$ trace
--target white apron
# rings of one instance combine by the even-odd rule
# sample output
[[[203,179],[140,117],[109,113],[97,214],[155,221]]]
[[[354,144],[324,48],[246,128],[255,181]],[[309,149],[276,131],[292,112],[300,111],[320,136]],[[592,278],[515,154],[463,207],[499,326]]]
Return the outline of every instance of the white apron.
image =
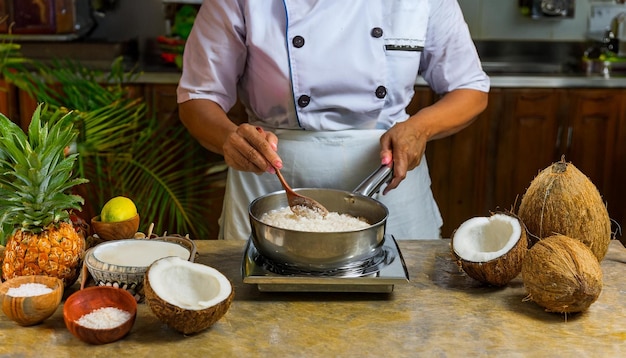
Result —
[[[301,187],[353,191],[359,183],[380,166],[379,152],[380,148],[379,139],[384,130],[351,130],[336,132],[313,132],[297,130],[279,130],[275,133],[279,136],[278,152],[282,159],[284,167],[281,171],[288,183],[294,188]],[[442,219],[431,192],[426,158],[423,157],[420,166],[409,172],[400,186],[383,196],[380,192],[371,196],[388,207],[389,213],[385,232],[392,235],[397,239],[432,239],[439,238]],[[256,198],[283,189],[276,175],[265,173],[261,175],[238,171],[231,168],[228,173],[223,210],[220,219],[220,239],[248,239],[251,231],[248,215],[249,204]]]

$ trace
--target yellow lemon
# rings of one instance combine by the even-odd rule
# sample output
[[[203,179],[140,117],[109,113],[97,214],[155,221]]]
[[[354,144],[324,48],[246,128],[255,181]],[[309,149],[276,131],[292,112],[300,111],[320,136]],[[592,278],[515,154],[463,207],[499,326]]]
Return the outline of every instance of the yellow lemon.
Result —
[[[135,205],[133,201],[126,197],[121,196],[117,196],[109,200],[103,207],[100,216],[101,222],[117,222],[127,220],[137,215],[137,210]]]

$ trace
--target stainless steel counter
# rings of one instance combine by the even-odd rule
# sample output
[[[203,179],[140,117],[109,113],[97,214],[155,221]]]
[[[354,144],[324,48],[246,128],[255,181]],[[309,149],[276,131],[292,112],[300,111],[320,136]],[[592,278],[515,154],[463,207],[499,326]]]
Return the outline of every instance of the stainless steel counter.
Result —
[[[604,77],[600,75],[570,74],[509,74],[500,73],[490,75],[491,84],[491,88],[561,88],[565,89],[570,88],[626,88],[626,77],[622,74],[611,77]],[[425,81],[420,77],[416,83],[420,86],[426,86]]]
[[[490,76],[492,88],[626,88],[626,76],[621,76],[606,78],[599,75],[588,76],[583,74],[551,75],[499,74]],[[154,84],[177,84],[181,74],[177,72],[153,72],[145,71],[137,79],[137,83]],[[420,77],[416,82],[416,86],[426,86],[425,81]]]
[[[626,88],[626,76],[612,77],[607,78],[597,75],[592,76],[580,75],[497,75],[491,77],[491,87],[494,88]]]
[[[137,319],[130,333],[121,340],[107,345],[91,346],[73,337],[65,327],[60,306],[54,315],[38,326],[20,327],[0,313],[0,357],[87,357],[91,358],[124,356],[141,357],[415,357],[617,357],[626,354],[626,284],[624,277],[626,266],[626,249],[617,241],[612,242],[609,252],[603,261],[604,285],[599,299],[583,314],[565,316],[546,312],[535,303],[523,300],[526,295],[520,276],[503,288],[484,287],[460,272],[450,254],[449,240],[411,240],[398,242],[405,260],[410,279],[409,283],[396,286],[392,293],[348,293],[260,292],[255,285],[243,283],[241,270],[245,241],[197,241],[199,256],[196,261],[217,268],[234,283],[235,299],[227,314],[208,330],[187,337],[174,331],[158,321],[146,304],[139,304]]]

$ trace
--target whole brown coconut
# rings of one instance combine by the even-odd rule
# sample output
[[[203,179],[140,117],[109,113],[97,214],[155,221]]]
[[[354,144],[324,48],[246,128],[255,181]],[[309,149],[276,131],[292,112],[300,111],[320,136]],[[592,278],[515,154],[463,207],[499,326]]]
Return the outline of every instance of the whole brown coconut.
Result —
[[[495,286],[505,286],[520,273],[523,259],[527,251],[528,246],[526,232],[518,218],[510,214],[498,213],[488,217],[475,217],[466,221],[457,228],[452,236],[452,253],[461,269],[470,277],[483,283]]]
[[[602,288],[602,271],[599,263],[590,249],[580,241],[563,235],[555,235],[539,241],[528,251],[522,265],[522,279],[528,295],[527,299],[535,302],[550,312],[567,313],[584,312],[600,295]]]
[[[156,260],[148,269],[144,277],[144,287],[146,303],[159,320],[175,330],[187,335],[197,333],[210,327],[225,315],[229,308],[234,297],[234,290],[229,280],[216,269],[199,263],[195,263],[173,256]]]
[[[572,164],[562,160],[543,170],[533,179],[523,197],[517,214],[528,230],[531,247],[540,239],[557,234],[565,235],[581,241],[590,248],[600,262],[607,253],[611,238],[611,223],[607,209],[598,190],[591,180]]]

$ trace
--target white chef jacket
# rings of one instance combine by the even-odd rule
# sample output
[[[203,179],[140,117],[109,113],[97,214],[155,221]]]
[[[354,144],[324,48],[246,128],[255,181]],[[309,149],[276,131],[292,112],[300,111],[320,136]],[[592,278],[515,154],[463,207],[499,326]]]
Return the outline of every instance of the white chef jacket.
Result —
[[[205,0],[200,9],[185,48],[182,74],[177,93],[179,102],[195,99],[210,99],[228,111],[238,98],[246,105],[250,123],[276,132],[279,137],[279,151],[285,167],[284,174],[294,187],[311,187],[348,189],[363,178],[363,168],[374,169],[380,164],[378,139],[383,131],[409,117],[405,110],[414,93],[413,87],[420,74],[437,94],[463,88],[489,91],[489,79],[483,71],[466,24],[456,0],[282,0]],[[387,230],[394,235],[415,238],[432,238],[438,235],[441,219],[431,193],[425,156],[421,164],[390,194],[404,189],[405,198],[416,201],[412,206],[398,206],[389,199],[390,216]],[[223,237],[245,239],[250,235],[246,209],[252,199],[280,188],[277,178],[269,174],[259,175],[238,172],[230,169],[222,220]],[[338,137],[346,157],[355,162],[336,160],[334,135]],[[361,150],[361,136],[369,139],[368,151]],[[395,225],[394,214],[410,217],[400,220],[404,226]],[[344,179],[352,173],[349,186]],[[300,177],[300,169],[308,174]],[[319,170],[329,174],[319,176]]]

